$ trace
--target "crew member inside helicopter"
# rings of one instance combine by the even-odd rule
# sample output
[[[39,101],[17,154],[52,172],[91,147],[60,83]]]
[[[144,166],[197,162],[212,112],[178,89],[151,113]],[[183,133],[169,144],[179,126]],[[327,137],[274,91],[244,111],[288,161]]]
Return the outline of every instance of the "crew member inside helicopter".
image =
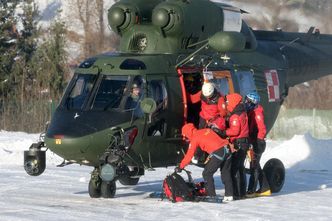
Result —
[[[216,88],[215,87],[213,83],[209,82],[205,82],[202,87],[201,102],[201,107],[199,124],[199,128],[204,128],[211,125],[217,126],[219,129],[224,130],[225,128],[225,117],[227,112],[225,102],[224,96],[220,94]]]
[[[225,117],[227,112],[225,102],[224,96],[221,95],[212,82],[206,82],[202,85],[200,100],[201,98],[201,109],[199,115],[199,129],[204,129],[202,128],[210,127],[210,128],[214,127],[220,130],[226,130],[226,124]],[[193,161],[193,163],[204,162],[207,154],[198,149],[195,154]]]
[[[134,80],[132,84],[130,94],[126,102],[125,108],[128,109],[134,109],[134,116],[139,117],[145,116],[142,110],[141,109],[139,104],[143,96],[142,89],[142,80],[141,82],[138,75]]]
[[[184,75],[184,81],[186,89],[186,93],[188,105],[187,107],[188,113],[188,122],[193,123],[197,128],[199,124],[199,115],[196,113],[199,113],[201,108],[201,86],[202,88],[201,76],[198,72],[193,74],[188,74]]]

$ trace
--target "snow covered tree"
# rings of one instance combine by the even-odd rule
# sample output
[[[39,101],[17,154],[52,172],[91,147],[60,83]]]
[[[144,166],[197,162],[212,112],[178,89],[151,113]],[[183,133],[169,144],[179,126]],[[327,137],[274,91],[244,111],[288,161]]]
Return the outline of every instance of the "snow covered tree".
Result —
[[[17,47],[16,47],[18,35],[16,28],[15,8],[16,8],[18,1],[16,0],[9,1],[1,0],[0,3],[0,82],[1,84],[0,91],[2,99],[5,97],[6,83],[7,82],[12,69],[13,64],[14,64],[17,51]]]
[[[44,41],[39,46],[34,56],[32,61],[34,65],[34,71],[36,72],[38,81],[41,87],[40,91],[47,91],[50,99],[57,99],[61,96],[64,89],[65,80],[70,71],[68,65],[68,57],[67,53],[65,49],[66,45],[66,34],[67,30],[65,25],[66,24],[60,21],[56,21],[51,24],[48,32],[45,37]]]
[[[11,41],[13,45],[4,44],[7,48],[2,49],[5,51],[9,46],[13,48],[13,53],[11,66],[7,70],[7,77],[6,86],[7,84],[6,98],[1,96],[4,101],[0,103],[1,110],[0,115],[1,128],[8,130],[16,130],[32,132],[39,132],[43,130],[45,122],[50,119],[50,100],[58,101],[62,93],[65,86],[65,77],[69,72],[67,64],[67,55],[65,51],[65,37],[66,29],[64,23],[54,21],[50,26],[50,28],[42,32],[38,26],[38,19],[39,17],[37,8],[33,0],[24,0],[13,6],[12,13],[15,22],[13,22],[17,28],[15,36],[15,41]],[[8,40],[3,42],[7,44]],[[1,77],[5,75],[1,74]]]

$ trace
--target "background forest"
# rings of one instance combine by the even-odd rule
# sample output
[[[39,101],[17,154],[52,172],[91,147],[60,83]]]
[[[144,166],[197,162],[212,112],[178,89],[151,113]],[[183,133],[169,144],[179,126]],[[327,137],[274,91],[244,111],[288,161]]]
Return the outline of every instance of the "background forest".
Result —
[[[68,1],[60,0],[0,0],[0,129],[12,131],[41,132],[58,102],[68,81],[72,75],[72,71],[81,61],[90,56],[112,50],[116,50],[118,43],[118,37],[107,27],[107,10],[115,1],[97,0],[72,0]],[[332,3],[328,0],[254,0],[250,1],[240,0],[229,1],[225,0],[223,2],[235,5],[250,13],[244,15],[244,20],[255,29],[273,30],[277,28],[287,31],[296,31],[306,32],[311,25],[319,28],[321,33],[332,34],[332,25],[328,22],[332,20]],[[316,108],[325,110],[332,109],[332,75],[321,79],[304,83],[290,89],[288,98],[284,104],[285,108],[300,108],[307,109]]]

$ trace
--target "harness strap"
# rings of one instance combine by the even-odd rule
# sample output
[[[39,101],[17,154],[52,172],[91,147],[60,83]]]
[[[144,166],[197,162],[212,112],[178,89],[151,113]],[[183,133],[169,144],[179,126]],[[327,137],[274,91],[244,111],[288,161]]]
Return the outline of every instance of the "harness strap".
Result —
[[[235,139],[235,142],[242,143],[249,143],[249,139],[245,137],[243,138],[239,138]]]
[[[217,158],[219,160],[223,161],[227,159],[229,159],[227,158],[231,155],[229,155],[231,152],[228,145],[226,145],[222,147],[223,149],[223,156],[221,156],[215,153],[219,150],[218,148],[218,150],[213,152],[214,153],[211,153],[209,157],[211,158],[213,156]]]

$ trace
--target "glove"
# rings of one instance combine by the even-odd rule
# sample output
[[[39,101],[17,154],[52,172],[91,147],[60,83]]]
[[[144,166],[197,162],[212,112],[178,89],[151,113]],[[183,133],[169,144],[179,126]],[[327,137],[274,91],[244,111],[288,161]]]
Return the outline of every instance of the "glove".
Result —
[[[265,151],[266,145],[266,143],[264,139],[257,139],[257,147],[255,151],[256,154],[261,154]]]
[[[174,171],[177,173],[181,173],[182,171],[182,169],[178,166],[176,167],[175,167]]]
[[[218,128],[214,127],[211,129],[221,137],[221,138],[226,139],[227,138],[226,131],[225,130],[221,130]]]

